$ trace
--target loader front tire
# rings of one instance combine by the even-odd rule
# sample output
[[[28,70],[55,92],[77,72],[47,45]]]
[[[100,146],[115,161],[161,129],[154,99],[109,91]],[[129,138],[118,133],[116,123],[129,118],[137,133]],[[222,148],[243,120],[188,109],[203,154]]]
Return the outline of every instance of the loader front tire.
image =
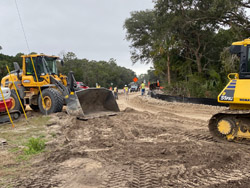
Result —
[[[42,101],[41,95],[40,95],[38,100],[38,104],[40,111],[44,114],[49,114],[58,112],[62,111],[63,103],[63,98],[61,94],[56,89],[52,88],[47,88],[42,91],[42,95],[44,100],[44,105]]]

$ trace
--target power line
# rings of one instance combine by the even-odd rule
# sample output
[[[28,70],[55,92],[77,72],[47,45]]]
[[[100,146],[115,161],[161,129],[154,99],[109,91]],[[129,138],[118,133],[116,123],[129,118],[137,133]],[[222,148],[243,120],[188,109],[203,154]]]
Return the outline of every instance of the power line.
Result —
[[[20,22],[24,36],[26,43],[28,51],[30,54],[30,50],[28,42],[27,37],[25,33],[24,27],[21,17],[17,2],[17,0],[15,0],[16,7],[18,14]]]

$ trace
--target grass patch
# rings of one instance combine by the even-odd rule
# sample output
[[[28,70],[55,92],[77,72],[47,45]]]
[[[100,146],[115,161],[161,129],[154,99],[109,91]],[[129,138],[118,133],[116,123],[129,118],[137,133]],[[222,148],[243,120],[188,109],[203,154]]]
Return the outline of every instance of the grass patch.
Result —
[[[26,144],[27,148],[24,149],[24,153],[28,155],[35,154],[42,152],[45,148],[45,140],[41,139],[40,137],[36,138],[32,137],[33,138],[30,138]]]
[[[10,123],[2,124],[0,126],[0,137],[7,141],[6,149],[0,151],[0,187],[8,187],[9,182],[10,182],[18,176],[29,171],[30,160],[40,153],[45,151],[45,143],[48,139],[47,130],[47,124],[50,119],[50,116],[43,116],[39,114],[37,116],[29,118],[27,122],[23,117],[18,121],[14,122],[15,126],[14,129]]]
[[[25,119],[21,120],[14,125],[16,125],[15,128],[12,128],[10,124],[8,125],[0,126],[0,138],[3,138],[7,140],[8,144],[15,146],[19,146],[22,145],[27,142],[27,138],[33,137],[37,137],[44,136],[45,138],[46,133],[44,133],[46,129],[46,125],[50,118],[49,116],[37,116],[39,117],[35,117],[28,119],[28,122],[25,121]]]
[[[32,156],[40,153],[44,151],[45,150],[45,146],[46,140],[42,139],[45,136],[41,136],[36,138],[34,137],[29,138],[27,142],[23,144],[24,146],[25,147],[21,149],[19,148],[13,148],[12,151],[13,152],[17,154],[16,157],[16,161],[19,162],[25,161],[29,160]],[[11,150],[10,151],[11,153]]]

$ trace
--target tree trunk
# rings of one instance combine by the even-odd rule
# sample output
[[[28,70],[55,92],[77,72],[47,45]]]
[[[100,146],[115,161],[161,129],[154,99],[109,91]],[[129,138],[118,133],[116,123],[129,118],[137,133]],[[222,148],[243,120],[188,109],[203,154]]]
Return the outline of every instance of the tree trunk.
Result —
[[[202,55],[198,53],[200,52],[196,51],[195,54],[197,67],[198,73],[202,73],[202,69],[201,60]]]
[[[170,58],[168,54],[167,59],[167,78],[169,86],[171,83],[171,79],[170,66]]]

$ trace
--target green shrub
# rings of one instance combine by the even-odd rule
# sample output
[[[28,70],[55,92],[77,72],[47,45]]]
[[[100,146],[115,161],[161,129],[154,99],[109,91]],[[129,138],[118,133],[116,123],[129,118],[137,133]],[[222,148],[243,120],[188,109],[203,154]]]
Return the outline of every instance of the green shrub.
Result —
[[[45,149],[45,141],[40,138],[36,138],[32,137],[33,138],[30,138],[26,144],[27,148],[24,149],[25,154],[29,155],[30,154],[35,154],[41,152]]]

